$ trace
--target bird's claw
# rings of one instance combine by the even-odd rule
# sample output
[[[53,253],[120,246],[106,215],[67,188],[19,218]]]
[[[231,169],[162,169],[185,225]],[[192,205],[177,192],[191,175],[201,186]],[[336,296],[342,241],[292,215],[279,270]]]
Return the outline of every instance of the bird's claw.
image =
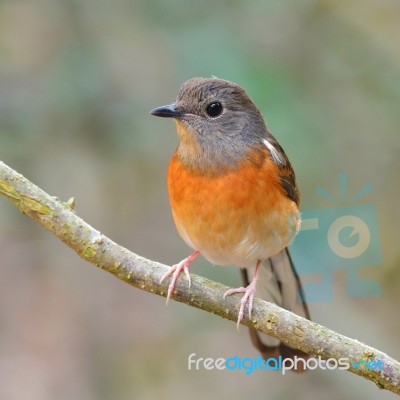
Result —
[[[260,261],[258,261],[256,267],[255,275],[253,279],[248,286],[244,287],[229,289],[224,293],[223,298],[230,295],[238,293],[243,293],[243,296],[241,300],[238,314],[237,325],[237,329],[239,329],[240,323],[244,316],[244,310],[247,303],[248,305],[248,311],[249,319],[251,319],[251,315],[253,306],[253,302],[254,296],[256,292],[256,285],[258,277],[260,265]]]
[[[169,300],[174,290],[176,282],[178,278],[182,271],[183,271],[185,275],[188,282],[189,290],[191,286],[191,280],[189,271],[189,267],[192,260],[198,256],[199,252],[197,251],[191,255],[180,262],[170,267],[167,272],[163,275],[160,281],[160,285],[168,276],[172,275],[172,278],[168,288],[167,296],[166,301],[166,305],[168,305]]]

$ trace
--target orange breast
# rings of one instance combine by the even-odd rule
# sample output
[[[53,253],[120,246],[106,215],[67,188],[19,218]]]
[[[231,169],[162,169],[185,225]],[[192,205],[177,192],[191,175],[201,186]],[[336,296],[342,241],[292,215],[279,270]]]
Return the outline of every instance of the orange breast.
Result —
[[[174,219],[179,233],[188,245],[200,251],[210,261],[220,265],[233,264],[243,267],[253,265],[256,260],[268,258],[287,246],[298,230],[300,221],[297,205],[287,197],[281,187],[277,167],[266,154],[261,163],[257,165],[247,160],[234,170],[227,170],[220,174],[204,175],[189,168],[181,163],[176,152],[170,162],[168,173],[168,188]]]

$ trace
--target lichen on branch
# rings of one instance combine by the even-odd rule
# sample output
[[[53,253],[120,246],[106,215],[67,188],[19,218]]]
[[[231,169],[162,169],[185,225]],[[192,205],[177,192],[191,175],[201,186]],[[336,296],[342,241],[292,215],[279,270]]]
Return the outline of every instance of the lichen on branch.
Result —
[[[165,297],[168,283],[160,284],[160,279],[167,270],[167,266],[144,258],[117,244],[77,216],[74,211],[74,199],[63,202],[48,194],[12,169],[0,161],[0,194],[12,203],[21,211],[32,218],[74,250],[80,257],[135,287]],[[273,304],[255,298],[251,320],[245,316],[241,323],[272,336],[315,357],[340,359],[347,358],[350,363],[349,371],[372,381],[380,388],[400,394],[400,363],[382,352],[353,339],[347,337],[314,322],[307,320]],[[178,279],[172,298],[178,301],[233,321],[237,320],[239,297],[233,296],[223,299],[223,294],[228,288],[221,284],[199,276],[191,274],[192,285],[189,289],[185,280]],[[375,370],[365,368],[359,369],[352,364],[362,360],[369,361],[380,360],[384,368]]]

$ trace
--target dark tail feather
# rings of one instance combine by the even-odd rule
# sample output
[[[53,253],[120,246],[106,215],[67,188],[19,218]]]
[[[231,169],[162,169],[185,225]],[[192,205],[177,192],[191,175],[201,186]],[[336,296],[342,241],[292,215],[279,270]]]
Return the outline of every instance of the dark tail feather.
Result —
[[[264,294],[260,297],[267,301],[271,301],[305,318],[310,319],[309,311],[307,306],[299,277],[295,269],[288,249],[286,248],[266,262],[263,262],[262,269],[259,280],[262,286]],[[308,355],[300,350],[291,347],[268,336],[264,335],[272,344],[265,344],[262,340],[259,332],[249,327],[249,331],[252,344],[259,350],[264,359],[281,356],[284,358],[300,358],[307,359]],[[241,269],[242,279],[245,286],[249,285],[249,279],[247,269]],[[302,363],[299,363],[295,372],[303,372]]]
[[[293,312],[305,318],[310,319],[310,315],[301,283],[298,275],[296,271],[288,248],[286,248],[277,255],[270,259],[273,272],[277,278],[278,285],[279,285],[282,298],[281,306],[288,310]]]

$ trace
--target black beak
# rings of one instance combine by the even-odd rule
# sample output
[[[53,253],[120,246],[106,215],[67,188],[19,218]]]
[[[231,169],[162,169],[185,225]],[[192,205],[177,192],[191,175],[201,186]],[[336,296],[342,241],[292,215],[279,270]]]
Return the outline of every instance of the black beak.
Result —
[[[177,108],[175,104],[169,104],[171,105],[167,105],[159,107],[158,107],[151,111],[150,114],[156,116],[170,118],[179,118],[183,116],[185,114],[182,112],[177,110]]]

